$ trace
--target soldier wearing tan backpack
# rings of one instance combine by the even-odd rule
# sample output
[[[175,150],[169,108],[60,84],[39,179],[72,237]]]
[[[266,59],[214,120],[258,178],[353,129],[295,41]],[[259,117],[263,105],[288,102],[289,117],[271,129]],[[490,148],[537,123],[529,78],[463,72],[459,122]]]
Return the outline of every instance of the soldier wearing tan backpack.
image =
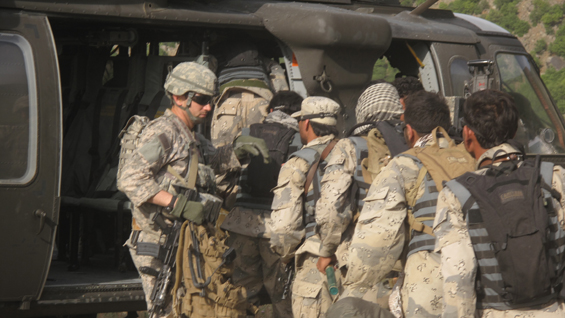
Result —
[[[430,236],[438,191],[442,188],[442,183],[473,169],[474,159],[462,148],[455,145],[446,132],[450,125],[450,113],[444,100],[437,94],[421,91],[407,97],[405,114],[406,127],[404,132],[408,145],[411,149],[394,158],[390,162],[373,181],[358,221],[349,251],[348,271],[345,280],[343,297],[359,297],[369,301],[374,301],[396,281],[396,289],[400,289],[390,309],[398,316],[422,317],[437,316],[441,315],[441,290],[436,289],[442,285],[437,276],[439,272],[439,256],[433,253],[434,237]],[[388,287],[383,284],[396,263],[397,271],[404,267],[399,280],[388,280]]]

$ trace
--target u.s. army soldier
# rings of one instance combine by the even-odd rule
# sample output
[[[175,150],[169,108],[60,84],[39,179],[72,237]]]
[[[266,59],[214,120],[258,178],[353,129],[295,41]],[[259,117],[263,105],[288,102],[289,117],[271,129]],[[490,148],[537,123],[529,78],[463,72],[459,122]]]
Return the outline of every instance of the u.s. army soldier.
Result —
[[[237,144],[229,144],[216,150],[203,136],[193,133],[194,126],[203,122],[211,108],[210,102],[216,91],[216,77],[207,67],[191,62],[178,64],[168,76],[164,86],[173,106],[162,116],[149,122],[147,118],[138,117],[124,129],[118,174],[118,188],[125,193],[134,205],[133,216],[132,235],[127,242],[133,260],[140,273],[148,307],[153,308],[150,298],[155,282],[155,272],[161,270],[163,263],[160,259],[147,255],[137,249],[140,242],[161,245],[165,238],[163,231],[154,220],[156,214],[170,215],[190,221],[203,233],[207,231],[210,237],[215,236],[204,217],[204,205],[200,200],[190,199],[179,190],[178,186],[190,186],[202,193],[214,194],[215,190],[214,173],[240,168],[235,152],[244,152],[247,148]],[[209,301],[198,301],[200,307],[208,302],[208,308],[196,308],[199,310],[215,312],[214,303]],[[233,309],[232,314],[237,317],[246,313]],[[222,245],[218,239],[217,247],[221,257]],[[171,300],[164,313],[171,313]],[[163,222],[171,223],[168,219],[162,218]]]
[[[343,241],[342,234],[350,223],[355,203],[350,193],[353,173],[356,167],[355,149],[351,141],[347,139],[337,141],[336,117],[340,106],[330,99],[323,97],[308,97],[302,102],[301,111],[292,115],[299,120],[299,129],[302,142],[306,146],[291,156],[281,169],[272,206],[271,220],[268,224],[271,234],[271,248],[282,257],[283,262],[290,262],[295,256],[296,275],[292,290],[292,307],[294,317],[317,317],[324,316],[332,301],[325,273],[326,268],[331,265],[338,245]],[[313,165],[314,169],[310,178],[308,172]],[[339,284],[339,272],[335,272]]]

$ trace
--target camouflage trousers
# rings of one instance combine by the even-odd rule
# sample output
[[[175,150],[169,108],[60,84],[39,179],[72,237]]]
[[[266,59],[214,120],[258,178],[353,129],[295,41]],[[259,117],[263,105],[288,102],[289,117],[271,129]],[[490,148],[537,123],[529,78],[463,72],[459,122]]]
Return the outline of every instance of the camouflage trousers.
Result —
[[[129,248],[132,259],[140,275],[141,280],[146,299],[148,309],[152,307],[152,303],[150,299],[151,294],[155,285],[156,277],[139,272],[139,267],[149,267],[159,271],[163,265],[162,261],[151,256],[141,255],[137,255],[136,248],[131,243],[131,235],[126,244]],[[148,234],[141,230],[137,242],[159,243],[159,239],[156,235]],[[170,299],[167,304],[167,308],[165,310],[165,315],[159,317],[172,317],[172,303]]]
[[[232,279],[234,284],[244,286],[247,291],[247,298],[250,303],[257,305],[259,301],[259,293],[264,286],[271,299],[273,306],[273,317],[292,317],[290,292],[285,300],[282,300],[283,289],[287,279],[287,275],[284,271],[285,266],[282,263],[279,256],[270,250],[270,243],[269,239],[263,238],[252,237],[230,232],[229,244],[228,245],[236,250],[236,255],[234,272]]]
[[[319,257],[309,253],[296,255],[296,273],[294,282],[292,288],[292,310],[294,318],[307,318],[324,317],[328,309],[332,304],[336,300],[337,296],[331,297],[329,290],[326,275],[321,273],[316,266]],[[340,271],[335,271],[336,282],[339,289],[342,290],[341,283],[342,278]]]
[[[440,254],[424,251],[419,251],[409,256],[406,263],[404,271],[404,281],[400,291],[402,306],[405,317],[439,317],[442,313],[442,278],[440,270]]]

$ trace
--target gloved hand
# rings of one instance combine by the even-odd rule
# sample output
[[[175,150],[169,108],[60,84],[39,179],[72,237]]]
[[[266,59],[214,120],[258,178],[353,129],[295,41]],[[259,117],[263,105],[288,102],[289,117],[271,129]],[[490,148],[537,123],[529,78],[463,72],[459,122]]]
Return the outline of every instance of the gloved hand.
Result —
[[[241,136],[235,139],[233,147],[235,153],[238,159],[243,159],[249,154],[253,156],[258,156],[260,153],[263,157],[265,165],[266,164],[270,163],[271,160],[268,149],[263,139],[250,136]]]
[[[175,206],[171,212],[172,215],[176,217],[181,218],[181,217],[194,223],[200,225],[202,224],[204,218],[203,209],[204,207],[202,203],[194,201],[189,201],[183,194],[179,194],[176,201]]]

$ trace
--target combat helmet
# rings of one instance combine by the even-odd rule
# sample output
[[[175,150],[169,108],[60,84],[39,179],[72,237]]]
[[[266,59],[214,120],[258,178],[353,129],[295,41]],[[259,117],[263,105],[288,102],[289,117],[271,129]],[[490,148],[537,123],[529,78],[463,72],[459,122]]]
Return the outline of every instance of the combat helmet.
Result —
[[[202,65],[192,62],[183,62],[176,66],[168,75],[165,82],[164,87],[167,92],[174,95],[183,95],[188,92],[192,92],[212,96],[216,94],[216,83],[217,79],[214,73],[208,68]]]

